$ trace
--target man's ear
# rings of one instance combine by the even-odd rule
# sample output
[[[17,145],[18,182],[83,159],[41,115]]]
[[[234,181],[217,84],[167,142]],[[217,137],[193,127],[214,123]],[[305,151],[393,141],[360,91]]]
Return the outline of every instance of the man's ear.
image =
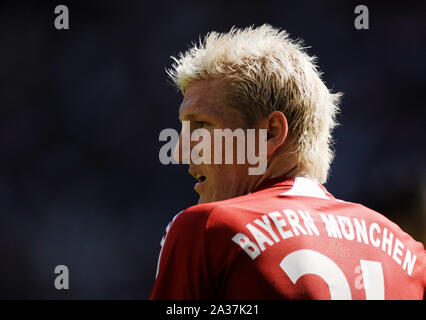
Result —
[[[270,114],[266,120],[267,138],[267,156],[272,155],[284,142],[287,136],[288,131],[288,127],[287,120],[285,116],[281,111],[275,111]]]

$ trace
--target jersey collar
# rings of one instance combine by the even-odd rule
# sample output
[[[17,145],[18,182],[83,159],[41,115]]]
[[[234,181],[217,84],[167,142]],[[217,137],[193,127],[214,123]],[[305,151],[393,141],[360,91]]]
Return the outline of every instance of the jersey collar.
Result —
[[[269,179],[268,179],[259,184],[251,193],[256,192],[265,189],[273,187],[284,186],[289,186],[291,187],[294,183],[295,177],[281,176],[273,178]]]
[[[275,187],[287,187],[290,189],[288,191],[283,193],[282,195],[296,195],[318,197],[316,198],[332,199],[335,197],[328,192],[326,188],[320,184],[308,178],[300,177],[295,177],[282,176],[266,180],[256,187],[252,192],[256,192],[262,190]]]

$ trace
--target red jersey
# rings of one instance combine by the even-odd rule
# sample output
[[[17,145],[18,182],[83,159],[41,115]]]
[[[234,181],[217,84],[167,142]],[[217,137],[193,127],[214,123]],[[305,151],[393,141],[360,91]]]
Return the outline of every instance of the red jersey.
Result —
[[[425,262],[425,251],[422,243],[415,241],[395,224],[380,214],[361,205],[336,199],[322,186],[306,178],[275,178],[266,182],[250,194],[222,201],[193,206],[179,213],[169,225],[163,238],[151,299],[423,299],[426,281]]]

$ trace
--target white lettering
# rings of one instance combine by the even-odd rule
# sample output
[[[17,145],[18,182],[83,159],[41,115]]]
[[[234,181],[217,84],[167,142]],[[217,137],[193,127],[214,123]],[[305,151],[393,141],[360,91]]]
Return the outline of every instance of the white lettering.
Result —
[[[365,221],[361,219],[361,225],[360,222],[355,218],[353,218],[354,223],[356,232],[357,240],[357,241],[361,243],[361,238],[364,243],[368,245],[369,244],[368,239],[367,230]]]
[[[256,227],[250,224],[246,224],[248,225],[246,226],[252,234],[259,246],[262,251],[265,251],[266,249],[264,243],[268,243],[271,247],[274,244],[272,240],[270,239]]]
[[[256,259],[260,253],[260,251],[257,245],[248,238],[249,237],[242,233],[237,233],[232,239],[232,241],[236,243],[238,245],[249,255],[252,260]]]
[[[283,240],[291,237],[293,237],[293,233],[289,230],[284,230],[283,227],[287,225],[285,221],[286,220],[280,219],[282,216],[278,211],[275,211],[270,213],[267,215],[271,218],[280,234]]]
[[[404,244],[397,238],[395,240],[395,244],[393,253],[392,257],[400,266],[401,264],[401,260],[398,256],[398,255],[402,256],[402,249],[404,248]]]
[[[341,216],[337,216],[337,219],[339,223],[341,231],[344,237],[348,240],[353,240],[354,238],[354,232],[352,224],[349,218],[347,217]],[[348,226],[348,233],[346,230],[345,224],[346,225]]]
[[[201,164],[211,164],[211,140],[209,131],[203,128],[200,128],[193,131],[191,135],[191,141],[198,141],[202,138],[201,142],[200,142],[193,147],[191,151],[191,159],[193,163],[198,165]]]
[[[289,209],[288,209],[283,210],[283,211],[287,217],[288,221],[290,224],[296,236],[300,235],[298,230],[300,230],[305,236],[307,233],[299,223],[299,219],[295,212],[294,211]]]
[[[354,21],[354,25],[357,30],[368,29],[369,29],[369,11],[367,6],[363,5],[359,5],[355,7],[354,13],[359,14],[355,19]]]
[[[369,232],[369,236],[371,244],[376,247],[379,247],[380,245],[380,240],[378,238],[374,239],[374,230],[378,231],[377,232],[377,233],[381,233],[381,231],[379,225],[376,223],[372,223],[370,226]]]
[[[297,209],[282,209],[282,212],[277,211],[273,211],[258,217],[251,223],[246,224],[246,228],[251,232],[251,238],[241,232],[237,234],[231,239],[237,244],[254,260],[267,248],[266,244],[272,246],[282,240],[301,235],[321,235],[315,221],[307,210]],[[396,235],[387,228],[375,222],[367,224],[366,220],[345,216],[339,216],[331,214],[326,214],[318,213],[324,224],[324,228],[330,238],[353,240],[356,238],[358,243],[362,243],[366,245],[370,244],[374,247],[385,252],[410,275],[412,274],[415,264],[417,258]],[[366,293],[368,289],[365,281],[367,281],[376,288],[368,293],[369,298],[374,298],[378,299],[383,297],[383,288],[379,286],[381,280],[375,276],[382,271],[380,262],[373,264],[366,260],[361,260],[362,264],[355,269],[355,273],[360,275],[355,280],[355,285],[357,289],[361,289],[365,286]]]
[[[319,232],[315,224],[314,225],[314,221],[310,215],[308,211],[304,210],[305,211],[299,210],[298,211],[299,215],[301,216],[304,222],[305,227],[310,235],[313,235],[314,232],[317,236],[319,236]]]
[[[390,257],[391,254],[392,246],[393,236],[392,232],[389,232],[389,237],[387,237],[388,230],[386,229],[388,228],[384,228],[383,234],[382,245],[382,250],[386,252],[386,246],[388,246],[388,248],[387,252]]]
[[[278,237],[273,230],[269,219],[267,215],[263,215],[262,218],[263,221],[257,219],[253,221],[260,226],[268,232],[272,237],[277,244],[280,241]]]
[[[320,214],[320,216],[324,223],[326,227],[327,232],[329,237],[340,238],[342,238],[342,235],[339,229],[337,222],[333,216],[329,214],[327,219],[327,217],[323,214]]]
[[[404,269],[402,270],[406,270],[408,266],[408,268],[407,272],[410,276],[412,273],[413,269],[416,259],[416,255],[411,256],[411,251],[408,249],[407,249],[405,257],[402,268]]]

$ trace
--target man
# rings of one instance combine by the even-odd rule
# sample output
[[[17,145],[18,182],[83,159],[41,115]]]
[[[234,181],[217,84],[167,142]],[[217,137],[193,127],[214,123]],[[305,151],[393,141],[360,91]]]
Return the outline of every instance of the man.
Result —
[[[422,299],[426,280],[424,247],[383,216],[361,205],[335,199],[321,184],[325,182],[333,155],[330,145],[340,95],[329,91],[322,81],[313,58],[307,55],[298,43],[290,40],[286,32],[264,25],[258,28],[234,29],[225,34],[210,33],[202,42],[180,56],[169,73],[184,95],[178,115],[188,131],[203,129],[212,134],[218,129],[256,129],[256,138],[262,130],[266,131],[265,148],[268,168],[260,175],[249,175],[249,163],[195,162],[183,145],[182,137],[186,132],[182,132],[175,154],[180,161],[189,163],[189,171],[198,181],[194,188],[199,195],[199,203],[178,214],[168,226],[162,241],[152,299]],[[195,151],[202,158],[215,151],[216,144],[209,150]],[[193,151],[197,145],[192,141],[189,147]],[[261,147],[253,146],[260,153]]]

